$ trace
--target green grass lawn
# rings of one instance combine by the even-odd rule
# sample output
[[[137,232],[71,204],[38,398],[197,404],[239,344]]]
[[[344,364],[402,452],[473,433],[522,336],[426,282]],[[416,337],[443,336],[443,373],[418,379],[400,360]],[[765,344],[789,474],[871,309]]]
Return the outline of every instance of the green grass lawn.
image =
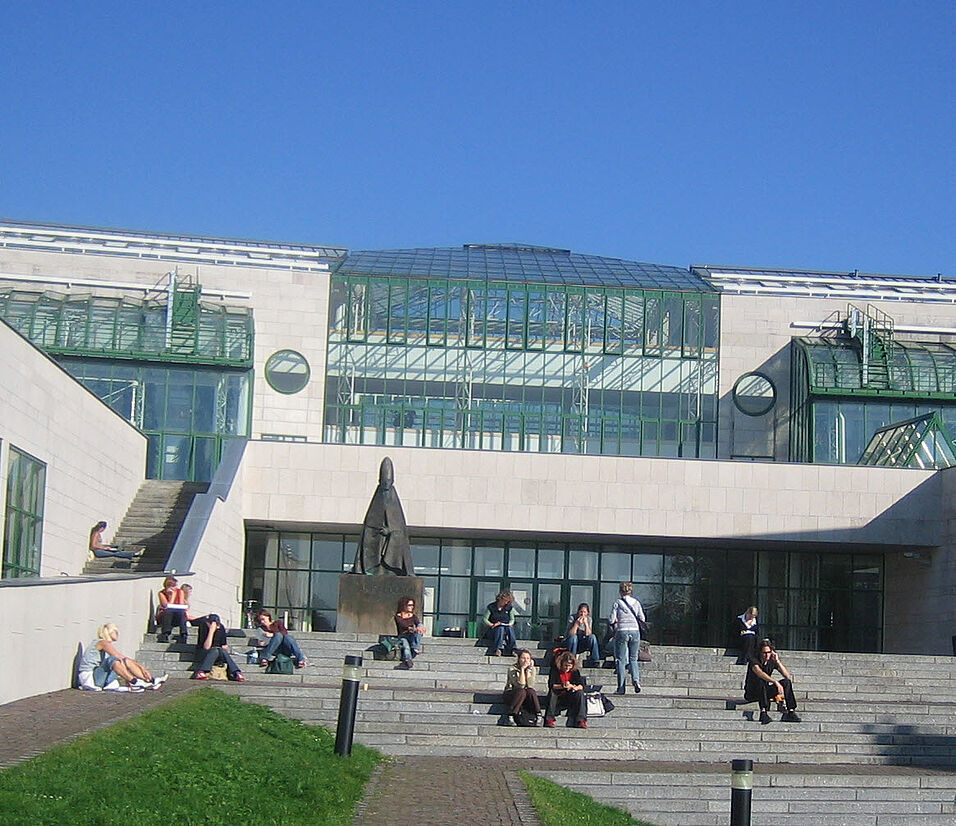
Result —
[[[333,755],[334,737],[328,730],[291,721],[261,706],[245,704],[214,689],[203,689],[186,695],[131,719],[91,733],[0,773],[0,820],[4,824],[110,824],[185,826],[192,824],[283,824],[287,826],[348,823],[380,754],[357,744],[348,759]]]
[[[588,796],[568,789],[550,781],[527,772],[521,772],[520,775],[529,792],[538,814],[545,826],[652,826],[652,824],[636,820],[624,811],[598,803]]]

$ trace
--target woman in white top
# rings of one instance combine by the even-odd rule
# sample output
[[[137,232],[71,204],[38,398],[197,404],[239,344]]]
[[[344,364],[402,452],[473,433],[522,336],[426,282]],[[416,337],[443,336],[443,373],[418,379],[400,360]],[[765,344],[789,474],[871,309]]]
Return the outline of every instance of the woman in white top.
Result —
[[[632,596],[633,586],[631,582],[623,582],[619,587],[620,598],[613,604],[609,617],[609,624],[615,629],[614,638],[614,647],[618,686],[616,693],[620,695],[625,694],[626,682],[626,673],[629,669],[635,693],[641,693],[640,673],[638,657],[640,642],[640,627],[646,620],[643,609],[639,601]]]

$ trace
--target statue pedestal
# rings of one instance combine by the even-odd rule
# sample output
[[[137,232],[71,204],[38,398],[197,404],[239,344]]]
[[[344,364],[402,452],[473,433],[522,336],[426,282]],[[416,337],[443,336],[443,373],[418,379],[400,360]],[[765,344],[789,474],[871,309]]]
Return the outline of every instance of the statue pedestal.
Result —
[[[338,608],[336,631],[340,633],[365,633],[394,635],[396,631],[394,620],[398,600],[403,597],[410,597],[415,600],[417,617],[422,618],[423,606],[423,580],[419,577],[384,575],[342,574],[339,579]]]

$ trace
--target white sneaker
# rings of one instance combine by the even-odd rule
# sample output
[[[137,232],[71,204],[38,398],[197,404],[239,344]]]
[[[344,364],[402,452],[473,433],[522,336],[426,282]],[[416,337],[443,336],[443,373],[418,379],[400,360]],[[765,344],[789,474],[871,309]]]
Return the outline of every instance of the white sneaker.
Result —
[[[128,692],[131,690],[129,687],[121,685],[114,681],[103,687],[102,691],[119,692]]]
[[[154,677],[150,686],[151,690],[156,690],[160,688],[168,679],[168,673],[164,673],[164,674],[158,677]]]
[[[130,685],[127,690],[131,693],[141,693],[145,690],[143,686],[134,685]]]
[[[153,687],[153,683],[142,680],[136,677],[130,684],[130,688],[133,689],[145,690],[145,689]]]
[[[87,691],[101,692],[103,690],[101,687],[94,685],[82,685],[78,687],[82,690]]]

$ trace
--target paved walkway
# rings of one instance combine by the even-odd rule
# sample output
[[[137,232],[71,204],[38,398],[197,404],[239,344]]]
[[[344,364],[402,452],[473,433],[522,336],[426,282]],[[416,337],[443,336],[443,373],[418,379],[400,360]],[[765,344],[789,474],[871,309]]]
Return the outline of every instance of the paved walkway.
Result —
[[[112,692],[91,692],[68,689],[24,699],[0,706],[0,768],[8,767],[89,732],[120,720],[129,718],[199,686],[186,680],[170,680],[159,690],[132,694]]]

